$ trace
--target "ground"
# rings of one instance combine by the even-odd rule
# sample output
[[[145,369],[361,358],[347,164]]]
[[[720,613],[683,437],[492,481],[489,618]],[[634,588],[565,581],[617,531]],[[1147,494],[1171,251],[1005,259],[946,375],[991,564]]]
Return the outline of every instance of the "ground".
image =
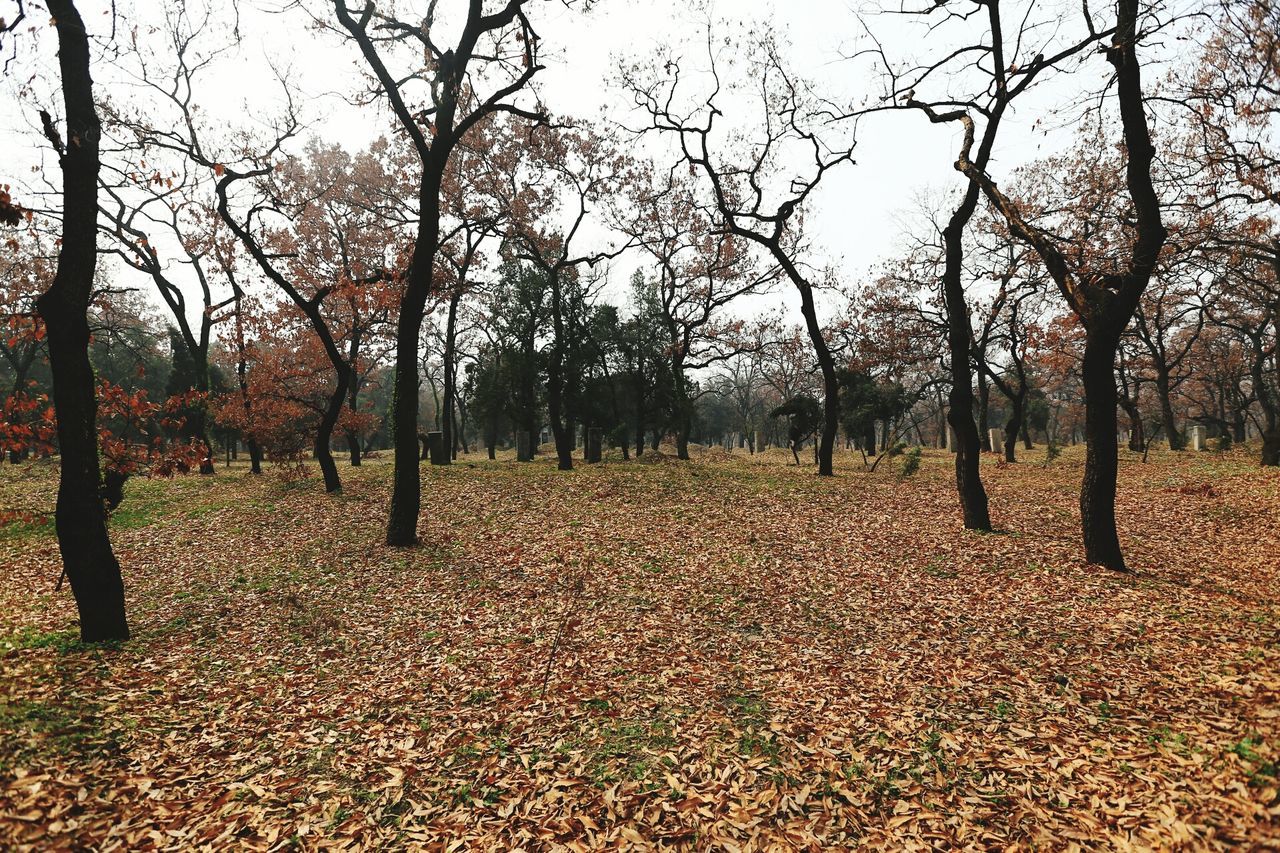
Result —
[[[714,850],[918,847],[1185,848],[1280,844],[1280,476],[1243,453],[1122,454],[1119,521],[1133,574],[1117,574],[1082,563],[1076,503],[1083,449],[1069,448],[1051,462],[1039,449],[1014,466],[983,457],[996,535],[962,530],[948,453],[926,450],[919,474],[904,479],[899,458],[868,474],[851,454],[829,480],[788,464],[790,454],[701,451],[691,463],[653,456],[558,473],[551,462],[462,460],[450,468],[424,467],[423,548],[389,549],[380,544],[391,478],[385,460],[343,471],[343,494],[325,497],[317,478],[252,477],[240,468],[164,481],[132,480],[110,526],[126,578],[133,639],[117,647],[81,647],[50,527],[30,520],[0,528],[0,848],[413,848],[550,850],[646,846]],[[53,503],[53,465],[0,466],[0,505],[34,512]]]

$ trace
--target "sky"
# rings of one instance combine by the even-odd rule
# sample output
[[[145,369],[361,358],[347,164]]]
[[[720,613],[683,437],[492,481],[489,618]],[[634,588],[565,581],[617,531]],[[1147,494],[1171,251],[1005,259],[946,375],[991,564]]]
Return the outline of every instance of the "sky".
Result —
[[[529,15],[542,39],[546,70],[538,75],[539,92],[554,112],[637,125],[642,123],[617,81],[619,64],[645,61],[665,49],[705,66],[707,22],[717,36],[769,31],[783,44],[786,62],[832,102],[853,104],[876,98],[884,83],[869,60],[850,57],[869,45],[872,31],[894,62],[927,52],[928,35],[922,23],[894,12],[898,5],[819,0],[751,0],[704,2],[599,0],[589,12],[557,0],[533,0]],[[900,250],[906,230],[921,228],[920,208],[925,198],[940,204],[963,190],[962,178],[952,167],[960,137],[958,125],[932,125],[917,111],[874,115],[860,125],[853,163],[828,176],[813,199],[808,224],[812,241],[811,266],[834,267],[847,285],[870,281],[874,267]],[[346,98],[360,82],[365,66],[354,45],[308,26],[304,8],[317,15],[332,15],[331,7],[316,0],[304,0],[304,7],[240,0],[240,47],[207,69],[198,97],[209,115],[231,127],[250,125],[278,112],[279,95],[267,65],[287,66],[299,89],[310,132],[356,150],[387,129],[387,116],[347,104]],[[44,17],[43,31],[27,33],[0,97],[0,143],[9,154],[0,163],[0,183],[20,184],[48,154],[36,130],[36,103],[46,102],[57,82],[51,59],[54,39],[45,12],[32,11],[33,25]],[[991,171],[998,180],[1016,166],[1070,144],[1070,132],[1059,122],[1037,127],[1036,120],[1070,104],[1081,88],[1097,88],[1106,80],[1106,63],[1094,56],[1078,73],[1051,81],[1021,104],[1006,124]],[[151,0],[119,4],[118,33],[135,27],[144,39],[161,6]],[[1044,41],[1080,30],[1078,4],[1064,5],[1062,31],[1034,31],[1032,38]],[[100,89],[129,97],[116,72],[100,56],[94,77]],[[88,26],[100,34],[109,26],[109,3],[81,3]],[[611,276],[615,301],[641,258],[637,255],[618,260]],[[768,301],[799,322],[798,299],[784,287]],[[36,97],[18,98],[17,88],[29,82]],[[936,95],[960,84],[952,79],[940,81]],[[1055,0],[1039,0],[1041,9],[1057,10]],[[444,8],[462,0],[440,0]]]

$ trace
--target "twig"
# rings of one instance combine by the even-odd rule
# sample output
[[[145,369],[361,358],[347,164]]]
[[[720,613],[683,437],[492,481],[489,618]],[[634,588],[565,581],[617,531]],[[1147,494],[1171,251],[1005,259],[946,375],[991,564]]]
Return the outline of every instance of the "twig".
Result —
[[[553,643],[548,658],[540,693],[540,699],[544,699],[548,685],[553,669],[556,655],[561,643],[562,637],[569,623],[569,618],[585,587],[585,581],[581,573],[574,580],[573,591],[573,596],[567,604],[559,622]]]

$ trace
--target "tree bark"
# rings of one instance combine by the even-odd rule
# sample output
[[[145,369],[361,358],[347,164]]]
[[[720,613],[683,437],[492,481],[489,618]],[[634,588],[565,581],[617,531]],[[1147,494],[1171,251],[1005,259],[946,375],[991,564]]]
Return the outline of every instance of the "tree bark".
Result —
[[[319,423],[313,447],[313,452],[322,471],[326,492],[333,493],[341,490],[341,483],[331,447],[333,432],[347,399],[351,379],[349,367],[337,370],[337,385],[331,393]]]
[[[1184,449],[1185,443],[1177,427],[1171,400],[1171,392],[1170,377],[1167,371],[1157,370],[1155,385],[1161,409],[1162,422],[1171,451],[1180,451]]]
[[[1019,436],[1023,428],[1024,413],[1027,390],[1024,383],[1021,387],[1020,393],[1016,393],[1009,401],[1011,409],[1011,414],[1005,426],[1003,446],[1005,461],[1009,463],[1016,463],[1016,447]]]
[[[46,324],[60,454],[60,477],[54,522],[65,572],[77,603],[82,641],[126,640],[129,636],[121,571],[110,544],[101,490],[94,376],[88,353],[90,334],[87,313],[91,297],[97,257],[96,228],[100,126],[93,99],[88,36],[81,16],[71,0],[50,0],[48,8],[56,24],[66,121],[66,147],[60,158],[63,176],[63,223],[57,268],[52,285],[37,301],[37,309]],[[56,137],[51,121],[45,116],[46,128]]]
[[[1118,537],[1115,513],[1115,496],[1118,472],[1118,449],[1116,439],[1117,394],[1115,384],[1114,363],[1120,335],[1092,328],[1087,334],[1082,369],[1085,400],[1085,417],[1086,463],[1080,498],[1082,531],[1087,561],[1091,563],[1122,571],[1126,569]]]
[[[395,374],[392,407],[392,432],[394,463],[391,501],[385,542],[390,546],[411,546],[418,544],[417,523],[421,507],[421,489],[418,429],[418,392],[419,386],[418,353],[421,328],[432,279],[439,233],[439,204],[440,170],[429,164],[424,167],[419,198],[420,215],[418,234],[397,317]]]
[[[445,464],[451,463],[454,455],[455,433],[454,414],[456,395],[456,368],[455,364],[456,342],[456,325],[457,309],[462,295],[460,286],[450,296],[447,317],[443,356],[444,366],[444,411],[440,426],[447,455]]]
[[[573,437],[564,420],[563,411],[564,380],[563,375],[563,356],[566,343],[563,313],[562,290],[559,275],[553,272],[550,278],[553,327],[555,337],[548,362],[548,388],[547,392],[548,414],[557,452],[559,470],[573,470]]]
[[[980,188],[971,182],[960,206],[956,209],[944,230],[945,262],[943,277],[944,299],[948,321],[949,364],[952,380],[948,395],[947,419],[955,436],[955,475],[965,529],[991,531],[987,496],[980,475],[981,439],[973,418],[974,400],[970,354],[972,347],[972,336],[963,281],[963,233],[976,208]]]
[[[992,452],[996,449],[991,446],[989,414],[990,400],[990,387],[982,370],[977,370],[978,398],[978,421],[977,426],[981,448],[985,452]]]

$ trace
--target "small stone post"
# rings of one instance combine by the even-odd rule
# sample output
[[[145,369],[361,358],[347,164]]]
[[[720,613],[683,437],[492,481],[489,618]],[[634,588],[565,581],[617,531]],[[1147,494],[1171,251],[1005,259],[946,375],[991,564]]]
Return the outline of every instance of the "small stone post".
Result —
[[[603,429],[598,427],[590,427],[587,432],[587,439],[585,447],[585,462],[594,464],[602,462],[602,443]]]
[[[427,434],[428,451],[430,459],[431,465],[446,465],[450,463],[449,454],[444,445],[443,437],[443,433],[439,431],[432,431]]]
[[[1197,451],[1203,451],[1205,447],[1206,428],[1202,425],[1195,425],[1190,428],[1190,435],[1192,450]]]
[[[1004,435],[1003,429],[997,428],[991,428],[989,431],[989,438],[991,447],[993,452],[1003,453]]]

